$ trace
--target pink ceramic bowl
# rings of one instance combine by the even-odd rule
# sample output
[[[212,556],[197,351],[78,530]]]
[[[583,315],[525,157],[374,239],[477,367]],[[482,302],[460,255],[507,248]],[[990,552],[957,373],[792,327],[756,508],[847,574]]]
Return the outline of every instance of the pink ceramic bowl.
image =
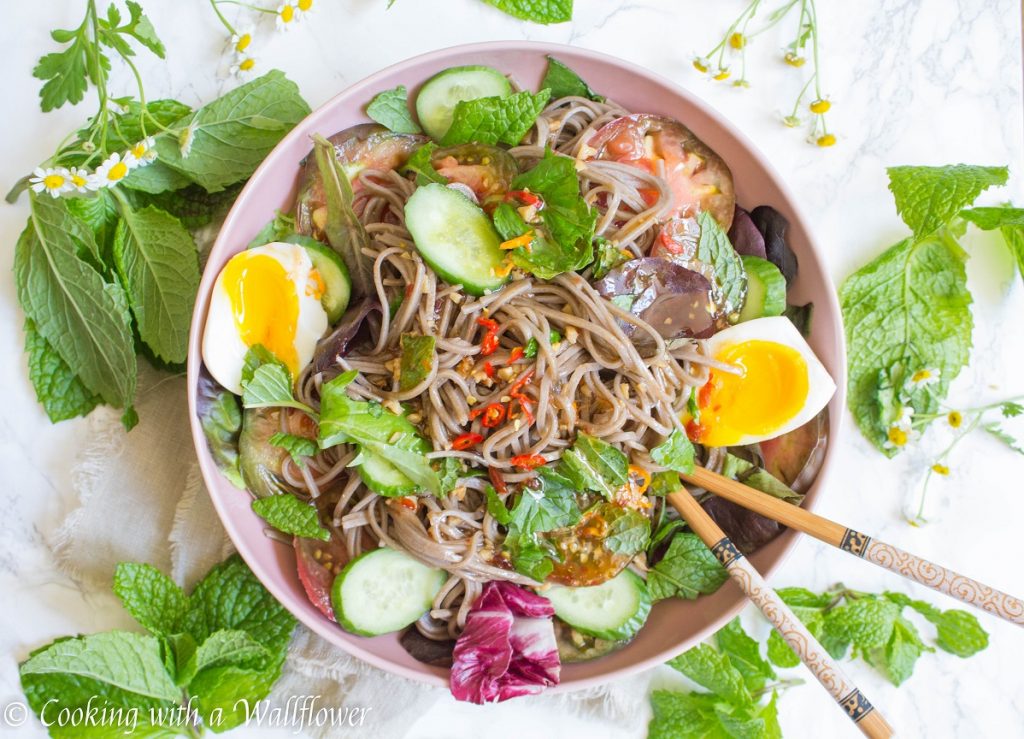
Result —
[[[804,505],[813,508],[825,488],[838,441],[845,389],[845,352],[840,312],[836,294],[794,198],[767,161],[746,137],[698,99],[659,76],[627,62],[600,53],[554,44],[513,41],[466,45],[429,53],[394,65],[348,88],[311,114],[284,138],[255,172],[235,202],[212,249],[201,283],[190,334],[188,369],[191,426],[202,473],[216,509],[238,551],[269,591],[305,625],[344,651],[385,670],[434,685],[447,685],[448,670],[419,663],[406,653],[395,634],[371,638],[350,635],[322,616],[308,601],[297,577],[293,550],[264,536],[264,523],[250,509],[250,495],[232,486],[220,473],[209,452],[195,412],[201,338],[214,279],[230,256],[242,250],[277,209],[288,209],[292,203],[299,163],[311,150],[310,134],[330,134],[366,120],[363,108],[376,92],[403,84],[414,94],[420,84],[444,68],[469,64],[487,64],[510,74],[526,88],[536,89],[546,68],[546,54],[552,54],[573,68],[597,90],[634,111],[667,115],[680,120],[723,157],[733,172],[738,202],[747,206],[771,204],[790,220],[790,243],[800,262],[799,276],[789,296],[798,303],[815,302],[811,344],[839,386],[831,405],[830,445],[820,474]],[[674,600],[658,603],[640,634],[624,649],[595,661],[564,666],[558,691],[582,689],[662,663],[710,635],[736,615],[746,600],[730,581],[715,594],[692,601]],[[778,567],[797,539],[788,531],[750,558],[766,577]]]

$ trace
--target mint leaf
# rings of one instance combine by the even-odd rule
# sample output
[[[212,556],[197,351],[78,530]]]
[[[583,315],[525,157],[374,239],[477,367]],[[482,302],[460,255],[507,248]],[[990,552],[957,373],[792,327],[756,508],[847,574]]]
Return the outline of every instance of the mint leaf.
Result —
[[[554,153],[548,148],[544,157],[531,169],[517,176],[512,183],[512,190],[527,190],[543,199],[543,206],[539,211],[540,224],[526,224],[515,210],[506,204],[495,212],[495,225],[506,239],[533,229],[534,238],[528,249],[520,247],[510,252],[513,263],[518,267],[544,279],[550,279],[564,272],[581,270],[593,261],[593,237],[598,215],[596,210],[589,207],[582,196],[574,160]]]
[[[841,606],[833,609],[825,615],[824,633],[838,640],[851,643],[858,652],[865,653],[871,649],[885,646],[892,634],[895,621],[900,612],[900,607],[886,600],[871,598],[860,598]]]
[[[432,163],[432,157],[438,145],[431,141],[416,149],[406,163],[402,171],[415,173],[417,186],[431,183],[448,184],[449,180],[437,172]]]
[[[162,659],[159,642],[155,637],[125,632],[114,631],[59,641],[34,654],[19,667],[23,682],[26,676],[58,675],[64,677],[72,676],[92,681],[142,698],[176,703],[181,700],[181,692],[165,669]]]
[[[571,20],[573,11],[573,0],[484,0],[489,4],[516,18],[543,24],[563,23]]]
[[[38,332],[68,367],[72,367],[84,386],[115,407],[129,407],[135,394],[136,364],[134,344],[123,293],[118,286],[106,283],[98,272],[79,257],[76,242],[96,246],[92,234],[86,225],[69,214],[63,201],[46,196],[38,197],[33,193],[30,197],[31,217],[15,248],[15,277],[19,301]]]
[[[1013,226],[1006,226],[1001,229],[1002,235],[1007,246],[1015,260],[1018,270],[1023,277],[1024,275],[1024,228]]]
[[[403,84],[392,89],[384,91],[376,95],[367,106],[366,112],[369,117],[395,133],[418,134],[423,131],[413,118],[407,103],[407,89]]]
[[[652,496],[664,496],[681,490],[683,486],[677,473],[669,471],[658,472],[653,474],[650,485],[648,489],[648,494]]]
[[[981,192],[992,186],[1000,186],[1006,183],[1008,172],[1007,167],[993,167],[959,164],[938,167],[918,166],[901,166],[888,168],[889,188],[895,199],[897,211],[919,240],[927,238],[946,225],[965,207],[971,204]]]
[[[907,399],[918,414],[934,413],[952,381],[969,359],[973,322],[970,310],[972,300],[966,284],[965,253],[947,231],[920,241],[903,240],[847,279],[840,291],[848,346],[849,390],[848,404],[863,434],[884,453],[892,457],[900,447],[886,448],[888,428],[899,412],[899,396],[906,381],[919,369],[938,370],[939,382]]]
[[[113,591],[121,601],[126,610],[146,629],[157,636],[166,636],[178,631],[180,623],[187,609],[187,597],[178,585],[153,566],[142,563],[119,563],[116,567],[113,584]]]
[[[493,145],[501,143],[511,146],[518,145],[532,126],[550,98],[549,91],[543,90],[536,94],[523,91],[504,97],[489,97],[458,101],[453,111],[451,125],[440,143],[445,146],[453,146],[472,142]]]
[[[960,610],[953,610],[942,611],[941,615],[928,617],[929,621],[935,625],[937,629],[936,645],[945,651],[962,658],[970,657],[988,646],[988,635],[980,625],[977,619],[973,614]]]
[[[199,671],[190,681],[188,686],[189,694],[194,697],[197,710],[207,727],[216,733],[228,731],[244,724],[257,703],[265,698],[280,675],[280,666],[271,665],[262,669],[229,665],[216,666]]]
[[[488,485],[485,489],[486,504],[488,513],[500,524],[507,526],[511,520],[511,514],[503,501],[499,497],[493,486]]]
[[[895,621],[892,634],[888,642],[882,650],[878,650],[869,660],[884,673],[893,684],[898,686],[911,676],[918,658],[926,651],[935,651],[922,642],[915,626],[900,615]]]
[[[55,423],[62,420],[85,415],[92,411],[102,400],[99,396],[88,389],[45,339],[38,333],[32,320],[27,318],[25,324],[25,349],[28,354],[29,378],[33,385],[38,400],[43,406],[51,422]]]
[[[92,197],[68,198],[64,202],[69,213],[87,226],[92,233],[95,244],[97,261],[96,267],[104,272],[112,262],[113,239],[120,217],[115,199],[107,189],[97,191]]]
[[[132,311],[136,318],[140,336],[158,358],[170,363],[183,363],[187,354],[188,333],[200,277],[196,245],[191,236],[176,218],[161,210],[149,206],[137,212],[128,207],[122,207],[122,219],[115,234],[113,255],[118,274],[127,291]]]
[[[738,618],[734,619],[716,633],[715,639],[720,652],[727,657],[732,665],[743,677],[745,685],[749,691],[760,691],[771,680],[777,676],[769,663],[761,654],[760,645],[745,632]]]
[[[685,433],[676,428],[665,441],[651,449],[651,458],[658,464],[675,472],[691,474],[694,470],[694,461],[695,449]]]
[[[717,651],[707,643],[699,645],[670,660],[667,664],[682,673],[687,677],[708,690],[734,705],[745,706],[751,704],[751,697],[745,683],[743,674],[733,666],[729,657]]]
[[[599,493],[610,499],[614,497],[616,493],[627,481],[629,461],[625,454],[607,442],[584,433],[580,432],[571,448],[563,454],[558,469],[579,491],[588,490]]]
[[[666,554],[648,573],[648,589],[654,602],[675,596],[687,599],[695,599],[698,595],[715,592],[728,577],[727,572],[707,547],[695,533],[677,533],[671,540]]]
[[[192,112],[192,107],[173,99],[159,99],[147,101],[145,106],[135,99],[127,99],[121,106],[121,111],[116,114],[108,131],[108,145],[111,150],[128,149],[147,135],[154,135],[154,121],[160,126],[171,127],[179,120]],[[86,128],[79,132],[80,140],[89,134],[90,129]],[[125,184],[131,178],[130,174],[121,184]],[[133,171],[133,173],[146,169],[151,165]]]
[[[604,546],[607,550],[620,555],[632,556],[646,549],[650,542],[650,521],[647,516],[634,509],[628,508],[620,508],[616,506],[620,514],[610,519],[607,534],[604,539]]]
[[[214,632],[197,648],[189,667],[194,674],[206,669],[226,665],[254,667],[259,670],[271,657],[267,649],[249,635],[245,630],[225,629]]]
[[[331,534],[321,526],[317,509],[312,505],[302,501],[290,494],[280,494],[254,500],[251,505],[253,510],[273,527],[287,534],[328,541]]]
[[[983,425],[984,430],[994,437],[1002,442],[1012,450],[1024,455],[1024,444],[1008,432],[999,424],[995,422],[991,422]]]
[[[598,102],[604,102],[607,98],[594,92],[584,80],[573,70],[557,59],[549,55],[547,70],[539,88],[550,90],[552,99],[556,99],[573,96],[586,98]]]
[[[510,531],[509,538],[554,530],[573,525],[579,521],[581,513],[576,500],[576,492],[569,480],[547,466],[537,468],[537,487],[524,487],[515,506],[511,511],[508,524]]]
[[[654,690],[651,696],[653,715],[648,727],[647,739],[725,739],[730,736],[721,724],[717,708],[721,703],[717,696],[697,693],[685,693],[663,690]]]
[[[800,664],[800,658],[785,641],[777,631],[773,630],[768,637],[767,646],[767,654],[769,661],[777,667],[786,668],[790,668],[795,667]]]
[[[164,136],[157,139],[158,159],[211,192],[219,191],[248,177],[284,135],[310,112],[297,87],[278,70],[273,71],[241,86],[176,122],[173,128],[192,128],[192,144],[184,157],[175,138]]]
[[[290,374],[285,366],[276,362],[262,363],[253,373],[251,379],[243,384],[243,407],[248,408],[275,407],[290,407],[305,411],[311,415],[315,415],[312,409],[295,399],[292,390],[292,382]]]
[[[747,284],[746,274],[742,262],[722,228],[709,211],[701,211],[697,216],[700,232],[696,256],[697,260],[711,266],[714,276],[712,294],[713,301],[722,307],[727,315],[738,314],[743,305]]]
[[[288,433],[276,432],[269,439],[269,444],[286,450],[293,461],[300,467],[305,466],[305,458],[314,456],[318,450],[316,440]]]
[[[1024,208],[1018,208],[1010,206],[1001,207],[980,207],[962,211],[960,216],[983,230],[992,230],[999,229],[1021,275],[1024,276]]]

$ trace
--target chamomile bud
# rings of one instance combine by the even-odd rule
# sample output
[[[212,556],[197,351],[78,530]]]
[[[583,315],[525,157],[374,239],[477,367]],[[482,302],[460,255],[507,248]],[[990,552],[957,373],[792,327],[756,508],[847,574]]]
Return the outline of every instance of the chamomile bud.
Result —
[[[737,32],[730,35],[729,40],[729,44],[731,48],[739,50],[744,48],[747,42],[746,37],[741,33]]]
[[[694,68],[698,71],[702,73],[707,73],[709,70],[709,62],[707,59],[700,57],[695,57],[692,62]]]
[[[784,117],[783,116],[782,121],[784,125],[790,128],[794,128],[798,127],[802,124],[802,120],[798,116],[794,115],[788,115]]]
[[[784,59],[785,63],[793,67],[799,68],[805,64],[806,60],[805,58],[791,51],[785,54]]]
[[[830,101],[826,99],[816,99],[810,103],[809,108],[812,113],[820,115],[828,112],[831,107]]]
[[[830,133],[826,133],[818,137],[815,142],[817,146],[824,148],[834,146],[837,140],[836,136]]]

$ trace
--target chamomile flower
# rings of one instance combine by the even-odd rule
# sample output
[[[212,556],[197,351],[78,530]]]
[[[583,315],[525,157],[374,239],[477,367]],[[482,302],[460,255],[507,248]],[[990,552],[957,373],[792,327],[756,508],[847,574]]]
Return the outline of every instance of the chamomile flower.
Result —
[[[710,63],[708,59],[703,57],[697,57],[693,58],[692,63],[696,70],[702,73],[708,73],[710,67]]]
[[[959,428],[963,422],[963,418],[962,414],[958,411],[955,410],[950,412],[947,416],[947,421],[949,425],[953,428]]]
[[[196,129],[196,123],[194,119],[179,135],[178,140],[180,153],[183,158],[187,158],[191,150]]]
[[[37,193],[46,192],[55,198],[73,188],[69,171],[63,167],[49,168],[40,167],[35,169],[29,181],[32,190]]]
[[[887,432],[887,438],[882,447],[889,449],[896,449],[904,447],[913,437],[914,433],[912,425],[914,412],[913,408],[909,406],[903,406],[898,417],[893,422],[890,426]]]
[[[155,143],[153,136],[149,136],[138,142],[130,149],[130,155],[136,162],[138,166],[144,166],[154,161],[157,157],[157,153],[154,147]]]
[[[236,54],[241,55],[246,54],[250,47],[253,39],[253,32],[251,28],[245,28],[233,34],[230,39],[231,50]]]
[[[132,154],[128,152],[123,156],[119,153],[114,153],[102,163],[91,177],[93,188],[108,187],[113,186],[125,178],[137,164]]]
[[[292,29],[298,22],[300,17],[296,12],[296,5],[289,1],[281,4],[278,8],[276,14],[276,26],[279,31],[286,32]]]
[[[931,470],[937,474],[944,476],[948,476],[950,473],[949,467],[940,463],[936,463],[931,466]]]
[[[909,404],[901,407],[900,413],[896,420],[893,422],[893,426],[897,427],[909,433],[911,432],[913,423],[914,409]]]
[[[910,391],[926,387],[939,381],[941,372],[937,369],[926,369],[917,370],[909,379],[908,383]]]
[[[304,18],[314,12],[316,8],[314,0],[297,0],[296,4],[296,13],[300,18]]]
[[[230,73],[240,78],[248,77],[254,73],[257,63],[256,58],[251,55],[247,55],[239,54],[230,68]]]
[[[77,192],[82,193],[94,189],[91,180],[91,176],[87,169],[75,167],[68,168],[68,176],[70,183],[70,188]]]

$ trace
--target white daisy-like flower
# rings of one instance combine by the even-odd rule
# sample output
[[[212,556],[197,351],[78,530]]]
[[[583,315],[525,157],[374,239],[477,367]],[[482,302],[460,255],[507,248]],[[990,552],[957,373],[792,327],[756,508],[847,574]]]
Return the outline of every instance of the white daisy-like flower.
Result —
[[[899,415],[892,425],[908,433],[912,432],[912,425],[914,413],[913,407],[906,405],[901,408]]]
[[[149,136],[138,142],[130,149],[129,154],[136,162],[138,166],[144,166],[154,161],[157,157],[157,153],[154,147],[156,142],[152,136]]]
[[[247,27],[238,31],[231,36],[230,40],[231,50],[236,54],[241,55],[245,54],[251,45],[253,38],[253,28]]]
[[[315,12],[317,6],[313,0],[297,0],[296,5],[297,14],[300,18],[304,18],[314,12]]]
[[[196,123],[194,119],[179,135],[178,141],[180,154],[183,158],[187,158],[191,150],[196,129]]]
[[[293,28],[298,22],[301,16],[296,11],[296,5],[290,1],[284,3],[278,7],[276,14],[276,26],[279,31],[287,32]]]
[[[87,169],[75,167],[68,168],[68,176],[70,183],[70,189],[80,193],[84,193],[94,188],[91,182],[91,174]]]
[[[37,193],[46,192],[55,198],[73,188],[68,170],[62,167],[48,168],[37,167],[29,181],[32,190]]]
[[[245,78],[252,75],[255,71],[257,63],[256,58],[251,55],[247,55],[239,54],[230,68],[230,73],[240,78]]]
[[[128,175],[137,163],[129,151],[123,156],[119,153],[114,153],[101,164],[90,178],[93,189],[114,186]]]
[[[939,381],[940,377],[940,370],[936,368],[927,368],[916,371],[909,379],[908,384],[910,389],[916,389],[925,387],[933,384]]]

